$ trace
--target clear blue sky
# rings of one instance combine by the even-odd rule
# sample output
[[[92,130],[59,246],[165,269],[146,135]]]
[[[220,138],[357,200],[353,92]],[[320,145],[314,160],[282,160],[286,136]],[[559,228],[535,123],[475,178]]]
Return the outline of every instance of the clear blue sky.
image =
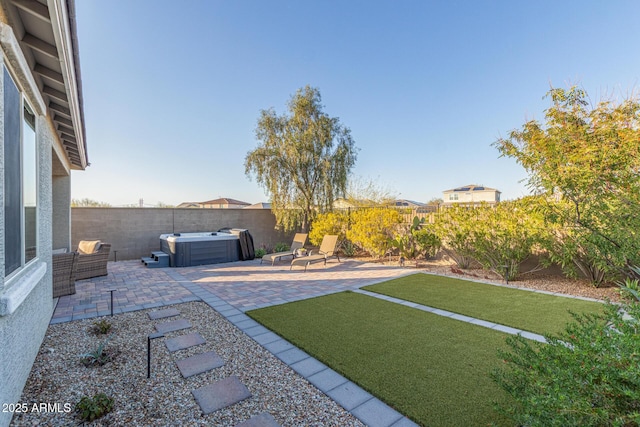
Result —
[[[326,113],[350,128],[359,152],[353,175],[374,180],[403,198],[424,201],[440,196],[443,190],[473,183],[498,188],[506,200],[527,194],[524,170],[511,159],[500,158],[492,143],[529,119],[543,119],[549,101],[542,98],[550,88],[580,84],[595,102],[606,95],[625,96],[638,87],[640,72],[640,2],[636,1],[348,1],[232,1],[84,0],[76,2],[90,168],[72,174],[72,198],[91,198],[116,205],[135,204],[141,197],[147,205],[230,197],[252,203],[269,200],[260,186],[244,174],[244,156],[258,145],[254,132],[260,110],[272,107],[282,115],[292,94],[307,84],[319,88]]]

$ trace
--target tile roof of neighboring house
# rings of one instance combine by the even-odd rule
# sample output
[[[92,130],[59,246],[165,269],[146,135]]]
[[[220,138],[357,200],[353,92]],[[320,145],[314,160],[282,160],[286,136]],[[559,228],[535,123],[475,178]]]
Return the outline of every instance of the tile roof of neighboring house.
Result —
[[[200,202],[202,204],[220,204],[239,205],[244,205],[249,207],[250,203],[229,198],[219,198],[217,199]]]
[[[493,191],[500,192],[499,190],[492,188],[480,185],[472,184],[469,185],[452,189],[443,191],[444,192],[459,192],[480,191]]]
[[[176,206],[178,208],[184,208],[197,207],[201,206],[199,202],[183,202]]]

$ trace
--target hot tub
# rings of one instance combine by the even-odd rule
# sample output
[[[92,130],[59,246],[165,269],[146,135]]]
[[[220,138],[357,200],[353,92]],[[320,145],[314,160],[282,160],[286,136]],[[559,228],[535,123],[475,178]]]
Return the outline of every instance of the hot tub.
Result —
[[[170,267],[181,267],[239,261],[239,237],[233,234],[213,232],[202,232],[198,233],[189,233],[161,234],[160,241],[161,250],[170,256]]]

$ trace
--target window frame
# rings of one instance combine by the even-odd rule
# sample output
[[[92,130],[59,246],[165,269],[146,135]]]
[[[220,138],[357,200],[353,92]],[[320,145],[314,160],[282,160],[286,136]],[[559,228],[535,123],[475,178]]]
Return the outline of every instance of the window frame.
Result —
[[[39,183],[40,163],[38,147],[37,115],[25,92],[19,80],[6,62],[2,65],[3,83],[6,87],[4,80],[8,78],[18,92],[20,117],[19,118],[19,161],[20,175],[19,179],[20,221],[20,246],[18,250],[20,254],[20,261],[19,265],[7,273],[6,258],[9,249],[6,244],[6,239],[2,242],[4,246],[5,267],[4,276],[4,285],[0,290],[10,288],[24,276],[29,267],[35,264],[39,261],[40,244],[39,233],[40,226],[39,221],[40,194]],[[35,252],[33,257],[28,260],[26,255],[27,245],[27,223],[25,189],[25,177],[28,172],[25,167],[25,128],[28,124],[33,132],[33,173],[34,193],[35,203],[33,215],[33,236]],[[33,116],[33,124],[29,123],[26,119],[25,109]],[[7,222],[6,209],[3,218],[3,225],[6,234]],[[7,197],[7,182],[3,183],[3,198]],[[11,166],[5,157],[3,161],[4,170]],[[3,146],[7,129],[3,129]],[[2,99],[4,109],[6,107],[6,97]]]

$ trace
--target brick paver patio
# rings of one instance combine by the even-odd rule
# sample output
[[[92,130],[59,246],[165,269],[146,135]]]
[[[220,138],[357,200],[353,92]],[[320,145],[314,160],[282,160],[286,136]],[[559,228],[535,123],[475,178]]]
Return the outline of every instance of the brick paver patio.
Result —
[[[136,260],[108,263],[108,276],[76,281],[76,294],[59,298],[51,323],[56,323],[100,316],[110,314],[110,289],[114,289],[114,314],[156,307],[201,299],[192,292],[195,285],[217,296],[230,305],[243,312],[253,309],[357,288],[406,274],[413,271],[397,267],[347,260],[339,263],[332,259],[325,268],[321,263],[310,266],[305,273],[300,269],[289,270],[289,263],[285,261],[274,265],[261,265],[259,260],[193,267],[148,269],[140,262]]]

